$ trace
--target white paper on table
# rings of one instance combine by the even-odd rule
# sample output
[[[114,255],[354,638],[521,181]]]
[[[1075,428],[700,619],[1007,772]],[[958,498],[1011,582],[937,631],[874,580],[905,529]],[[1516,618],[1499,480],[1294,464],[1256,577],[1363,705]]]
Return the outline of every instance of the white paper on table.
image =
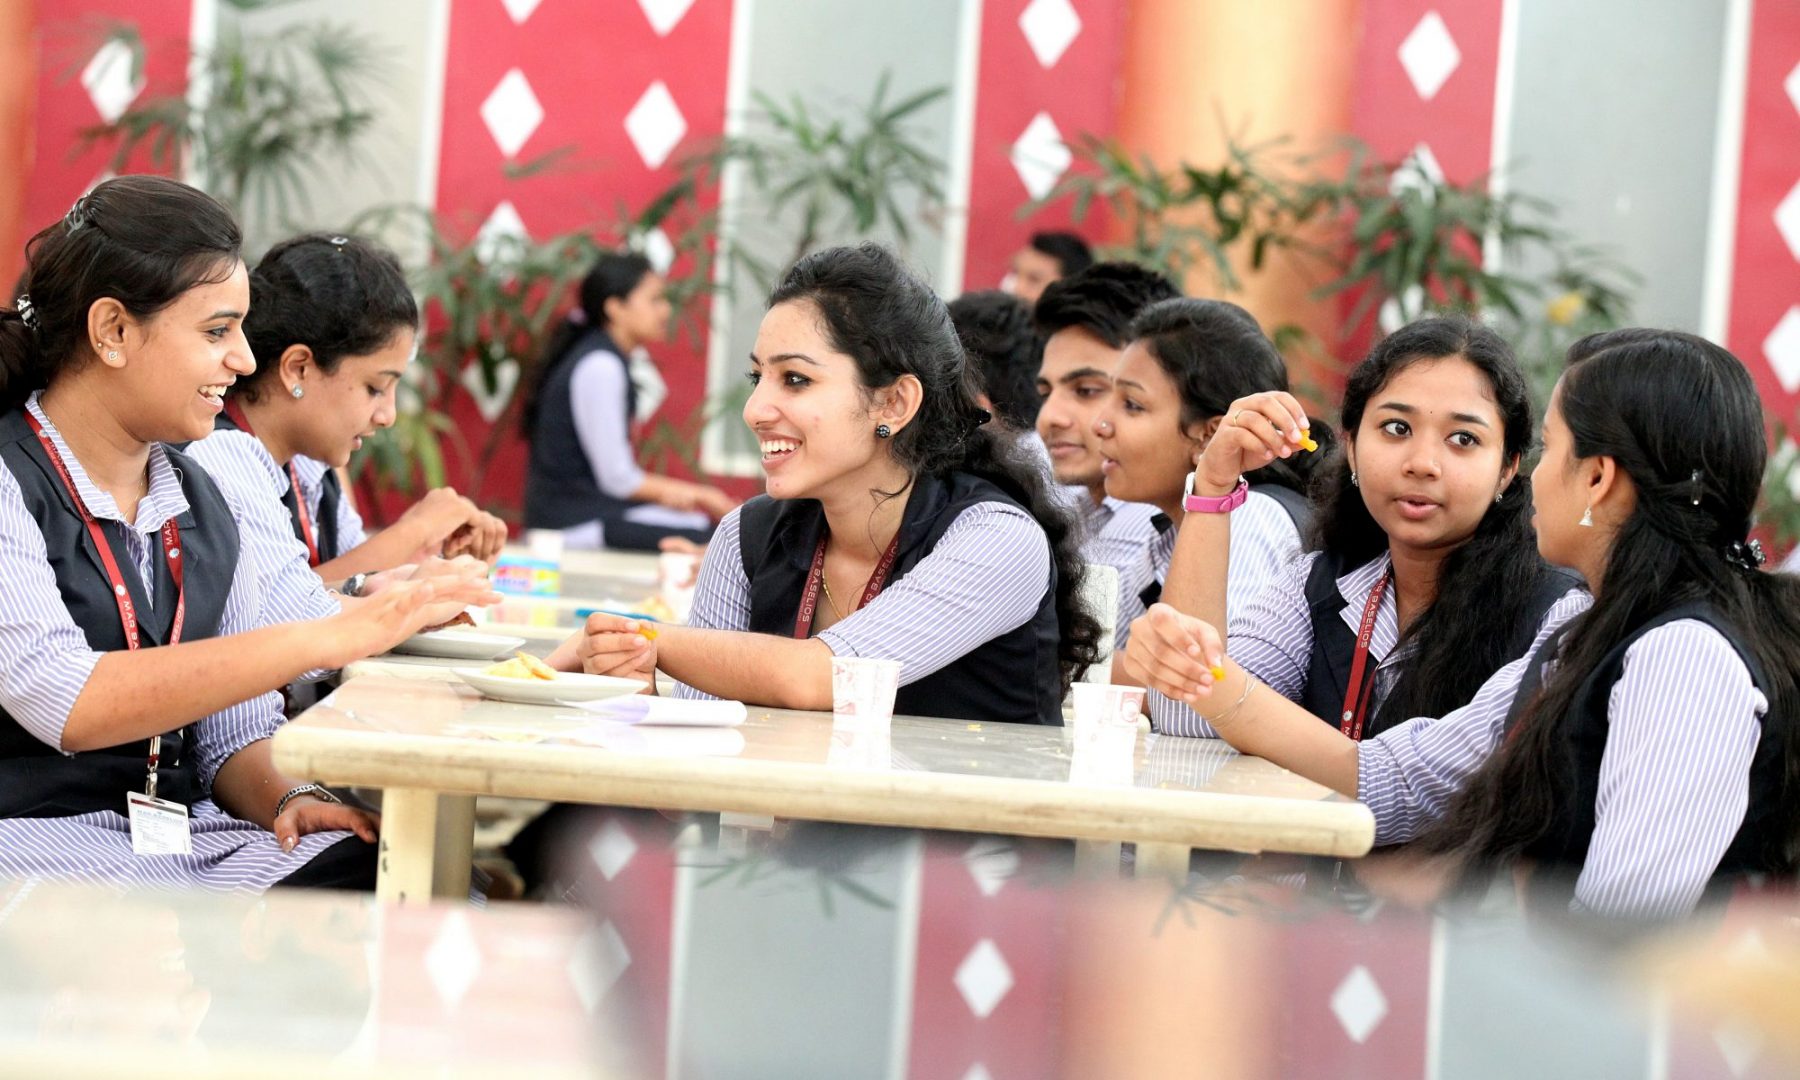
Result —
[[[676,699],[639,694],[582,703],[571,703],[569,707],[579,709],[627,725],[683,727],[735,727],[745,723],[748,709],[739,701]]]
[[[656,726],[645,724],[637,725],[602,719],[584,727],[559,731],[555,741],[598,747],[619,753],[677,757],[731,757],[742,753],[747,745],[743,734],[734,727]]]

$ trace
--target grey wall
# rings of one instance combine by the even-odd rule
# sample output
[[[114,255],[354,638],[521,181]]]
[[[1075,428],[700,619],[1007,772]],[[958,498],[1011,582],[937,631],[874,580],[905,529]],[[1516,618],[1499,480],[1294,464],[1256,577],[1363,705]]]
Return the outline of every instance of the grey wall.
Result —
[[[1548,198],[1560,206],[1560,222],[1582,240],[1604,245],[1644,278],[1633,314],[1635,321],[1699,331],[1727,4],[1674,0],[1519,0],[1516,79],[1508,158],[1513,189]]]

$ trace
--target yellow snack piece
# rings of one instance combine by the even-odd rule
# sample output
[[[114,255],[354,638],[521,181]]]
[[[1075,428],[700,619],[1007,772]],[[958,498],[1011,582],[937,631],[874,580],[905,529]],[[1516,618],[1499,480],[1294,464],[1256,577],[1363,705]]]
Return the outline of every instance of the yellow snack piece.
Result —
[[[1319,447],[1309,434],[1303,433],[1299,444],[1300,448],[1306,451],[1311,452],[1317,451]]]
[[[484,670],[484,674],[499,677],[553,681],[557,673],[541,660],[523,652],[517,652],[514,658],[493,665]]]
[[[1226,670],[1221,666],[1213,666],[1209,669],[1210,673],[1215,680],[1223,680],[1227,674]]]
[[[652,594],[636,607],[637,612],[661,622],[670,622],[675,621],[675,614],[673,610],[661,596]]]

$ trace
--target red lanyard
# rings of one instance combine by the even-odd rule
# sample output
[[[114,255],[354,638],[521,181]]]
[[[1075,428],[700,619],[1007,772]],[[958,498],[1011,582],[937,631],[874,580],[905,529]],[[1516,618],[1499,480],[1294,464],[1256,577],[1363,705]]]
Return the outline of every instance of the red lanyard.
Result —
[[[291,459],[286,467],[295,501],[295,508],[302,540],[307,548],[310,567],[317,567],[322,562],[305,496],[300,484],[296,468]],[[235,400],[228,399],[225,404],[226,413],[241,431],[254,437],[254,430],[241,408]]]
[[[823,580],[823,567],[829,536],[820,538],[803,592],[794,633],[796,640],[810,637]],[[866,605],[882,592],[896,558],[900,537],[898,530],[867,582],[861,598],[853,612]]]
[[[1378,611],[1392,577],[1391,572],[1384,575],[1371,591],[1366,602],[1357,638],[1351,672],[1340,721],[1340,730],[1348,737],[1358,742],[1362,739],[1365,719],[1373,689],[1375,672],[1368,670],[1369,651]]]
[[[140,648],[138,620],[133,601],[105,532],[83,502],[67,466],[49,434],[35,416],[27,409],[26,417],[67,490],[95,545],[112,588],[128,651]],[[172,515],[162,526],[161,535],[165,559],[176,590],[176,602],[167,644],[173,645],[180,641],[185,618],[185,598],[183,565],[181,561],[179,526]],[[156,790],[156,772],[160,757],[161,735],[149,739],[147,793],[154,798]]]

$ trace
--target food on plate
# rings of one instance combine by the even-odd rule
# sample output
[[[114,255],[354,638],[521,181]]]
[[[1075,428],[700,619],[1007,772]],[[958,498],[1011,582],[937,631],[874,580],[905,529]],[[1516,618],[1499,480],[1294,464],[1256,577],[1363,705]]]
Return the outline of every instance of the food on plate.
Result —
[[[672,622],[677,621],[674,611],[660,595],[652,595],[636,606],[636,612],[662,622]]]
[[[420,632],[425,633],[434,632],[446,629],[465,626],[473,626],[477,625],[475,621],[467,611],[462,611],[451,619],[441,623],[423,628]]]
[[[500,677],[523,679],[535,679],[545,681],[555,681],[556,672],[537,657],[518,651],[513,658],[493,665],[484,670],[484,674]]]

